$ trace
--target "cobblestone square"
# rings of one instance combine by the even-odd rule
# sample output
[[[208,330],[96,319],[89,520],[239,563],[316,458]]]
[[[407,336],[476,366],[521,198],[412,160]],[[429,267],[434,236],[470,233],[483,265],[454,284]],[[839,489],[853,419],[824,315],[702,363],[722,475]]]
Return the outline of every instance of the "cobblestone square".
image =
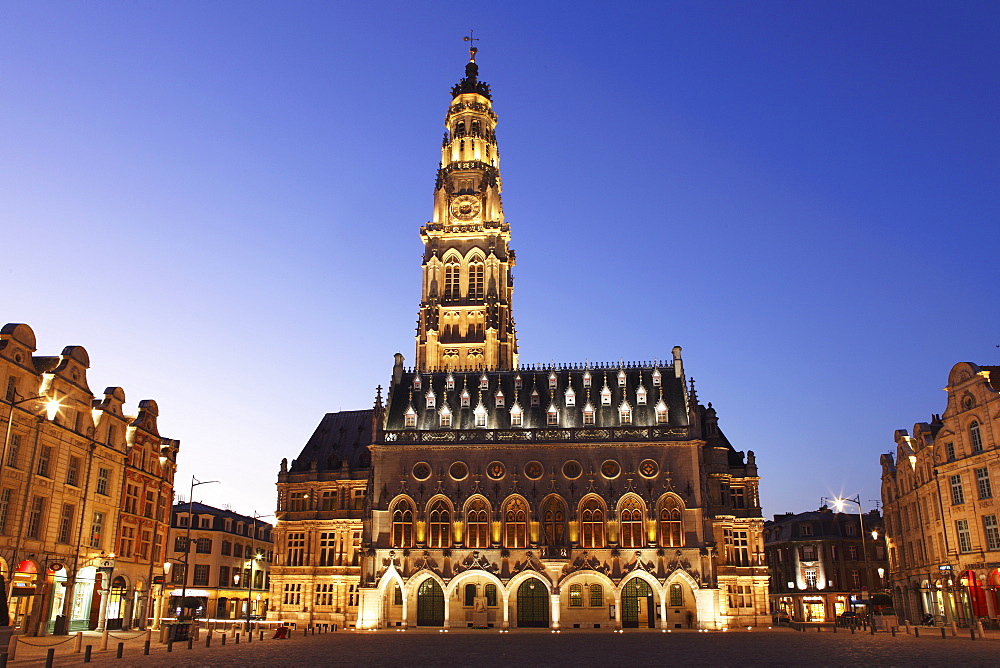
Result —
[[[717,632],[682,631],[667,634],[655,631],[627,631],[623,633],[571,630],[556,634],[546,631],[520,630],[502,634],[492,630],[457,630],[446,633],[428,630],[357,632],[350,631],[311,636],[298,633],[288,640],[234,644],[231,639],[224,648],[216,639],[208,649],[201,641],[190,650],[178,643],[169,655],[162,645],[154,645],[150,656],[143,656],[141,644],[128,646],[122,659],[116,659],[114,643],[106,652],[94,652],[93,663],[100,666],[495,666],[628,666],[661,664],[743,666],[786,665],[986,665],[997,666],[1000,649],[1000,634],[972,641],[968,636],[942,638],[925,630],[922,636],[854,633],[798,632],[787,629]],[[44,666],[44,652],[21,650],[11,666]],[[83,665],[83,654],[59,654],[55,659],[56,666]]]

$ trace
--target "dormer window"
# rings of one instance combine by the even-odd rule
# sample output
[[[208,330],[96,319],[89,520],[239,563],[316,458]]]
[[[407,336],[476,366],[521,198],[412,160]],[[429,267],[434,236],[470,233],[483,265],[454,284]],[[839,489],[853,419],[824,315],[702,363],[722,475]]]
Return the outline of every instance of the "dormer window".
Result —
[[[519,404],[515,402],[510,411],[511,422],[511,426],[522,426],[522,410]]]
[[[530,397],[531,406],[540,406],[540,399],[539,394],[537,388],[533,388]]]
[[[551,372],[548,379],[548,385],[549,389],[556,389],[557,385],[557,377],[555,373]]]
[[[627,402],[623,402],[619,408],[620,420],[620,424],[632,424],[632,408]]]
[[[565,396],[565,406],[570,407],[575,406],[575,392],[572,387],[568,387],[566,391]]]
[[[618,383],[619,387],[625,387],[626,383],[626,374],[623,370],[619,370],[617,375]]]
[[[636,391],[636,397],[638,405],[646,405],[647,401],[647,392],[644,386],[640,384]]]
[[[470,406],[470,396],[467,390],[463,388],[463,391],[460,396],[461,407],[466,408]]]
[[[667,405],[661,399],[656,406],[656,418],[657,424],[665,424],[669,422],[669,413]]]
[[[583,425],[595,425],[595,412],[594,408],[589,401],[588,401],[583,410]]]
[[[485,372],[480,379],[480,389],[489,389],[489,380]]]
[[[503,392],[499,388],[495,396],[495,403],[496,407],[500,407],[500,408],[504,407],[505,403],[505,398]]]
[[[653,370],[652,377],[652,382],[654,386],[661,386],[661,374],[658,368]]]
[[[514,381],[514,385],[515,389],[520,390],[522,387],[522,379],[520,375],[519,374],[515,377]]]
[[[408,407],[404,415],[404,427],[416,427],[416,412],[411,403]]]
[[[586,370],[583,376],[583,388],[590,388],[592,385],[592,378],[591,374],[589,370]]]
[[[601,401],[602,405],[611,405],[611,391],[606,384],[601,391]]]
[[[452,374],[450,372],[446,378],[446,390],[453,390],[455,387],[455,380]]]
[[[426,394],[426,408],[434,408],[436,405],[436,397],[432,389]]]
[[[487,412],[485,408],[480,402],[474,412],[475,416],[475,427],[487,427]]]
[[[551,426],[558,425],[558,411],[555,404],[551,404],[547,412],[547,425]]]
[[[439,425],[442,427],[451,427],[452,415],[447,405],[446,405],[441,408],[439,415]]]
[[[413,389],[419,391],[421,388],[421,379],[420,375],[415,375],[413,381]]]

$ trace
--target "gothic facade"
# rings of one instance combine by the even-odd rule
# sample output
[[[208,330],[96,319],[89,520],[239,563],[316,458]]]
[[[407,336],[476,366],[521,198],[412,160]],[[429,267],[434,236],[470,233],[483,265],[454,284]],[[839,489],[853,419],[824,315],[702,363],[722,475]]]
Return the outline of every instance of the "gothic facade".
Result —
[[[364,514],[357,627],[594,627],[717,628],[758,623],[766,613],[768,576],[764,567],[758,473],[753,453],[736,452],[721,430],[713,405],[702,406],[685,374],[679,346],[663,360],[643,363],[520,365],[511,306],[513,253],[500,199],[501,185],[491,88],[479,80],[474,49],[464,77],[453,89],[434,197],[434,219],[420,229],[424,247],[422,292],[413,368],[398,353],[384,406],[380,394],[373,413],[370,476]]]

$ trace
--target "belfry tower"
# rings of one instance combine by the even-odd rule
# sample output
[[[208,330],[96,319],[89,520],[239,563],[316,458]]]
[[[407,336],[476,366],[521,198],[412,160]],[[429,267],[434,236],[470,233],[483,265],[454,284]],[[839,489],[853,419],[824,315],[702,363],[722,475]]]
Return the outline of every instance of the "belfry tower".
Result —
[[[517,366],[517,343],[511,308],[515,254],[509,249],[510,231],[503,214],[498,153],[495,132],[497,117],[493,110],[490,86],[478,80],[477,49],[472,47],[464,78],[451,89],[453,98],[446,116],[442,155],[435,185],[433,219],[419,230],[425,248],[422,265],[422,293],[416,339],[416,366],[417,370],[474,369],[507,370]]]

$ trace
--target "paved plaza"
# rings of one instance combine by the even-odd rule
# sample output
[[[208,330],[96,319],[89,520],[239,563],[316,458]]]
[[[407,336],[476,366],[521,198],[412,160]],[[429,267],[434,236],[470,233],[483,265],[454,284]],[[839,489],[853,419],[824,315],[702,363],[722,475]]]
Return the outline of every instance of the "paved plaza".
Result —
[[[872,666],[877,665],[1000,665],[1000,635],[974,640],[962,635],[945,639],[925,629],[920,638],[901,634],[896,636],[822,632],[812,633],[777,629],[702,633],[694,631],[677,631],[667,634],[648,630],[620,632],[568,630],[556,635],[548,631],[518,630],[509,632],[460,630],[443,633],[427,630],[360,632],[343,632],[311,636],[297,634],[288,640],[268,640],[222,646],[216,641],[207,649],[202,641],[189,651],[184,643],[175,645],[172,654],[155,644],[149,657],[142,655],[142,644],[128,644],[122,659],[115,659],[116,642],[105,652],[94,652],[92,664],[100,666],[489,666],[627,666],[663,664],[733,666],[786,665]],[[10,666],[43,666],[44,654],[34,650],[20,651]],[[83,655],[59,650],[54,666],[83,665]]]

